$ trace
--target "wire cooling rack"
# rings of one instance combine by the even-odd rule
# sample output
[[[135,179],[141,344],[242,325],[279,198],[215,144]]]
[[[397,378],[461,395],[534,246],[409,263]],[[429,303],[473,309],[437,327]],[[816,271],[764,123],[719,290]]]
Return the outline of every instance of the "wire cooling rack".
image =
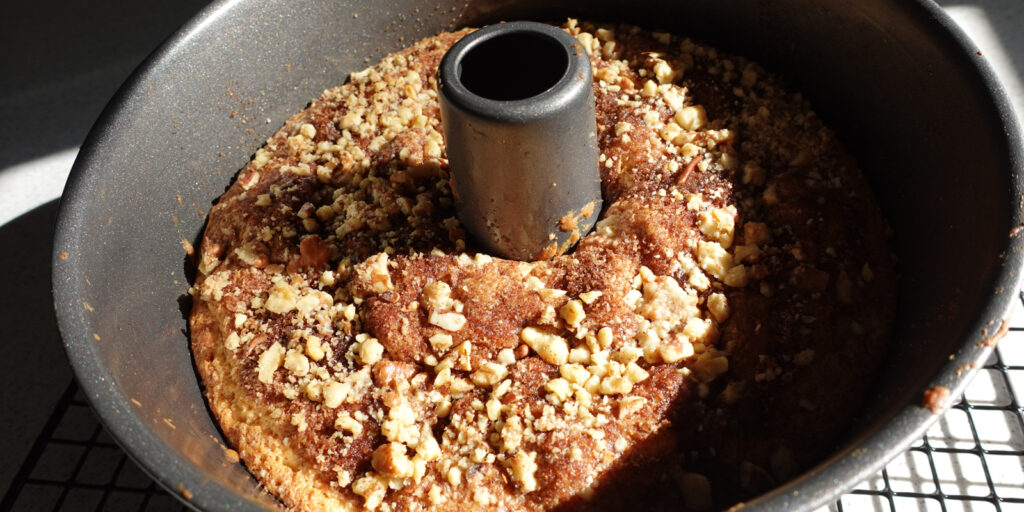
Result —
[[[0,504],[0,511],[111,511],[115,512],[130,511],[163,512],[189,510],[176,499],[165,492],[138,467],[118,446],[102,426],[75,382],[72,382],[59,401]]]
[[[1024,292],[1014,306],[1010,332],[966,390],[965,395],[915,444],[881,471],[818,512],[878,511],[883,512],[947,511],[952,512],[1024,511],[1024,331]],[[129,459],[100,424],[74,382],[63,395],[0,504],[0,511],[138,511],[155,512],[189,510],[176,499],[165,492]]]

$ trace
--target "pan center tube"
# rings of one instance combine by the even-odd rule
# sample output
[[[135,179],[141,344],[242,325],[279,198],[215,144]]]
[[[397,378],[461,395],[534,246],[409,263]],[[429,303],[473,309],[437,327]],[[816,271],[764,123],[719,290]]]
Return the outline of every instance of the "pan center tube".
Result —
[[[442,119],[457,214],[464,227],[483,249],[500,257],[526,261],[548,259],[566,252],[595,225],[602,206],[595,111],[590,60],[584,49],[572,36],[553,26],[532,22],[509,22],[485,27],[459,40],[443,57],[439,72],[439,88]]]

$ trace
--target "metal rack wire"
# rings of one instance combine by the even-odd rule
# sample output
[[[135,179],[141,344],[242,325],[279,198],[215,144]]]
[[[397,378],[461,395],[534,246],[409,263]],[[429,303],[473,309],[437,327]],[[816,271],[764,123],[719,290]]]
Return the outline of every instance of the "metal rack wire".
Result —
[[[963,398],[918,442],[879,473],[863,483],[828,508],[837,511],[870,509],[887,511],[932,510],[969,510],[1024,511],[1024,410],[1019,399],[1024,388],[1024,365],[1006,363],[1001,356],[1009,350],[998,350],[983,368]],[[1003,343],[1016,345],[1013,351],[1024,352],[1024,346],[1019,345],[1024,336],[1024,329],[1018,328]],[[900,474],[899,482],[891,474],[895,468]]]
[[[101,425],[75,382],[72,382],[61,398],[0,503],[0,510],[25,511],[130,511],[163,512],[189,510],[176,499],[165,492],[124,453]]]
[[[819,512],[875,511],[898,512],[921,511],[1024,511],[1024,334],[1024,292],[1012,318],[1010,333],[968,388],[963,398],[915,445],[887,465],[885,469]],[[51,510],[72,511],[138,511],[155,512],[189,510],[159,487],[123,453],[100,424],[74,382],[63,395],[0,504],[0,510],[27,511]]]

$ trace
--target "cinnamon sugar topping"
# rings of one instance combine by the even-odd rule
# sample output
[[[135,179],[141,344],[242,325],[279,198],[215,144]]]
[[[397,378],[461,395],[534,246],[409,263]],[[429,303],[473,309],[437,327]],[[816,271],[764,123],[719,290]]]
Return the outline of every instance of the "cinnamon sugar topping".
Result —
[[[436,67],[445,50],[465,32],[437,36],[388,57],[323,95],[267,142],[213,209],[199,255],[192,339],[213,409],[247,465],[289,506],[314,510],[336,505],[385,511],[422,507],[535,510],[559,506],[615,509],[627,506],[709,508],[717,495],[743,497],[739,481],[710,479],[739,467],[768,467],[782,440],[795,446],[801,435],[809,455],[826,450],[851,413],[820,394],[827,383],[853,399],[859,396],[876,363],[848,364],[847,350],[879,353],[887,327],[892,275],[881,220],[855,168],[808,107],[755,64],[683,38],[624,26],[596,26],[569,20],[564,27],[592,58],[606,210],[593,233],[582,238],[574,253],[532,263],[512,262],[476,253],[455,215],[437,103]],[[565,232],[594,212],[591,205],[561,220]],[[855,244],[841,239],[851,232],[865,233]],[[278,440],[260,445],[253,431]]]

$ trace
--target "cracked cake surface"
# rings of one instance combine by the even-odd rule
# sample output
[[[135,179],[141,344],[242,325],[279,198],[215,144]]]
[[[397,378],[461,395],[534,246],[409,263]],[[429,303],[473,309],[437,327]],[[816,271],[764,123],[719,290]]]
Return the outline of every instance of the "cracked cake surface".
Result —
[[[829,454],[859,409],[885,351],[895,298],[895,276],[883,218],[857,165],[801,97],[754,63],[678,36],[621,25],[595,25],[570,19],[564,26],[592,57],[604,209],[596,228],[569,254],[534,262],[507,261],[478,252],[455,217],[436,89],[436,69],[445,51],[471,29],[427,38],[330,88],[267,141],[212,209],[200,248],[190,327],[196,365],[212,410],[230,444],[262,485],[294,510],[585,510],[722,508],[769,490]]]

